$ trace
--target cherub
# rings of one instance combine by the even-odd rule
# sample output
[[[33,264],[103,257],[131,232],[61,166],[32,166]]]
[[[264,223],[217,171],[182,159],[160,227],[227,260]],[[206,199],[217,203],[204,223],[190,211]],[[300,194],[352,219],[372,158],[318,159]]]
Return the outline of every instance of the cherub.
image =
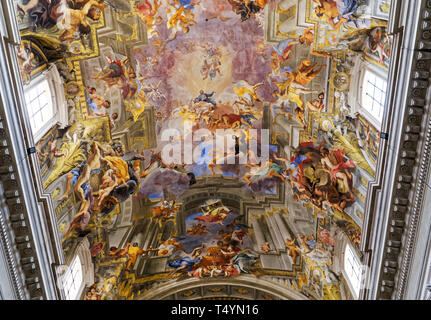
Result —
[[[342,24],[351,20],[353,15],[357,9],[359,5],[359,0],[348,0],[350,1],[342,0],[312,0],[318,4],[315,8],[315,12],[318,17],[324,17],[329,24],[335,29],[339,29]]]
[[[193,236],[206,234],[210,231],[208,231],[206,226],[201,224],[202,223],[193,224],[193,225],[187,229],[187,234],[188,234]]]
[[[96,289],[96,287],[94,284],[87,292],[87,294],[85,296],[85,300],[101,300],[101,291]]]
[[[191,9],[185,9],[184,5],[177,8],[168,3],[167,2],[168,7],[166,9],[168,18],[167,25],[168,29],[172,29],[171,35],[168,40],[174,40],[176,37],[178,32],[182,32],[185,34],[189,32],[190,27],[198,23],[194,19],[194,15]]]
[[[93,118],[106,115],[108,113],[106,112],[101,112],[102,107],[103,108],[107,109],[111,107],[111,103],[109,100],[105,100],[104,98],[97,94],[96,95],[96,90],[93,86],[91,89],[90,87],[88,91],[89,93],[89,97],[86,102],[88,102],[90,107],[89,114],[86,118]]]
[[[235,84],[240,86],[232,88],[240,99],[240,101],[253,104],[255,102],[260,100],[256,92],[258,88],[264,84],[263,82],[258,83],[254,85],[249,84],[247,81],[243,80]]]
[[[100,161],[104,163],[106,165],[111,169],[113,169],[116,177],[118,181],[118,185],[127,184],[131,177],[130,176],[128,163],[121,158],[122,157],[112,156],[105,156],[100,158]]]
[[[274,52],[271,53],[271,57],[274,59],[278,59],[284,61],[290,59],[290,55],[292,51],[294,45],[299,44],[297,43],[301,42],[295,39],[287,39],[274,46]]]
[[[219,275],[223,273],[223,269],[222,271],[221,266],[215,265],[211,265],[207,267],[210,272],[210,277],[218,276]]]
[[[51,153],[52,153],[54,157],[59,158],[57,157],[62,157],[67,156],[67,151],[65,152],[58,152],[57,145],[57,140],[53,135],[51,139],[48,143],[49,149]]]
[[[288,238],[286,238],[285,244],[289,251],[288,253],[290,257],[292,257],[293,264],[297,263],[296,262],[296,259],[297,257],[300,253],[301,252],[299,247],[296,244],[296,238],[294,238],[291,240]]]
[[[78,10],[74,9],[66,8],[65,14],[60,24],[62,29],[64,29],[63,33],[59,37],[59,41],[71,40],[76,39],[74,35],[78,30],[81,35],[88,35],[91,31],[91,27],[86,18],[89,18],[94,21],[98,21],[101,17],[102,11],[107,5],[104,3],[94,0],[90,0],[85,4],[83,8]]]
[[[117,112],[114,112],[111,116],[109,120],[110,120],[109,125],[109,126],[112,131],[115,127],[115,120],[117,120],[119,116]]]
[[[264,242],[266,243],[263,243],[260,245],[261,251],[265,254],[270,252],[273,251],[270,246],[268,242]]]
[[[70,224],[63,233],[66,235],[73,230],[76,229],[79,231],[84,231],[85,229],[88,225],[90,221],[91,217],[91,199],[92,195],[91,194],[91,190],[89,190],[89,194],[87,195],[91,198],[89,199],[83,199],[78,213],[75,215]]]
[[[35,67],[34,56],[33,52],[31,50],[31,44],[30,42],[27,46],[23,43],[18,47],[17,51],[17,55],[19,62],[20,73],[23,81],[26,85],[30,83],[32,69]]]
[[[145,25],[147,25],[147,31],[150,36],[156,35],[157,33],[155,30],[156,24],[161,22],[162,18],[158,15],[158,11],[162,3],[158,0],[154,0],[153,6],[148,0],[144,0],[144,2],[134,7],[132,12],[138,16]]]
[[[322,93],[319,93],[318,98],[311,101],[307,101],[306,105],[308,109],[308,110],[316,112],[321,112],[325,106],[324,103],[324,99],[325,95],[324,92],[320,92]]]
[[[101,204],[104,200],[114,189],[114,188],[118,186],[118,182],[117,178],[115,174],[115,169],[110,169],[108,170],[107,170],[102,178],[102,183],[99,187],[98,200],[98,206],[102,205]]]
[[[36,145],[35,147],[37,156],[38,156],[39,160],[44,161],[49,154],[49,152],[43,152],[42,150],[43,146],[43,142],[41,139]]]
[[[318,65],[317,61],[316,63],[312,65],[311,61],[307,59],[306,59],[301,62],[301,63],[296,72],[293,72],[293,73],[295,77],[295,82],[301,85],[306,85],[316,78],[318,76],[322,69],[326,67],[326,65],[321,65],[318,69],[313,69]]]

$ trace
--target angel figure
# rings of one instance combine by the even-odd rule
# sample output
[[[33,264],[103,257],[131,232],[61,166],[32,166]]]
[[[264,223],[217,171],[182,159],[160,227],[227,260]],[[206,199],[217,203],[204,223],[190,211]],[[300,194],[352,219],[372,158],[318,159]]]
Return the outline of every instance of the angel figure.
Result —
[[[132,13],[136,14],[147,27],[147,31],[150,37],[151,37],[157,34],[156,27],[157,24],[161,23],[162,19],[158,14],[159,9],[161,6],[161,0],[154,0],[153,6],[148,0],[144,0],[144,2],[137,5],[133,9]]]
[[[290,59],[290,55],[292,51],[294,45],[299,44],[297,43],[301,42],[295,39],[288,39],[281,42],[275,46],[273,47],[274,51],[271,55],[273,58],[277,58],[280,60],[285,61],[289,59]]]
[[[272,177],[276,177],[280,179],[284,182],[285,181],[284,168],[280,165],[272,161],[272,158],[262,164],[258,165],[250,163],[246,166],[251,168],[251,170],[243,176],[243,179],[250,187],[253,182],[251,179],[255,179],[261,176]],[[282,158],[274,158],[277,160],[282,160]]]
[[[300,255],[301,251],[299,247],[296,244],[296,238],[293,238],[291,241],[288,237],[285,242],[286,247],[290,250],[289,251],[288,253],[291,258],[292,256],[293,265],[294,263],[295,265],[297,256]]]
[[[305,87],[294,82],[294,74],[291,72],[287,72],[288,78],[285,80],[279,82],[275,80],[272,80],[273,83],[276,84],[279,89],[279,93],[274,93],[274,95],[279,97],[280,100],[288,100],[295,103],[303,112],[304,108],[304,102],[300,94],[305,94],[318,93],[318,91],[309,89]]]
[[[326,67],[326,65],[322,65],[316,69],[314,68],[318,65],[317,61],[316,63],[312,65],[311,61],[307,59],[306,59],[301,62],[301,63],[296,72],[294,71],[293,73],[295,77],[295,82],[302,85],[306,85],[316,78],[318,76],[322,69]]]
[[[29,84],[30,82],[32,69],[35,67],[35,58],[33,53],[31,50],[31,42],[27,45],[23,43],[18,47],[17,51],[17,55],[19,63],[19,67],[21,76],[22,79],[25,84]]]
[[[256,1],[248,0],[228,0],[229,3],[232,7],[232,11],[233,11],[238,15],[240,15],[241,21],[242,22],[243,22],[253,17],[258,13],[265,7],[269,0],[254,0]]]
[[[313,0],[317,5],[315,8],[315,12],[317,17],[321,17],[325,19],[330,26],[337,30],[344,24],[355,19],[354,15],[359,6],[359,0]]]
[[[128,259],[126,265],[126,269],[124,269],[128,272],[130,272],[134,265],[135,265],[138,255],[142,255],[147,253],[150,252],[156,252],[159,250],[157,249],[153,249],[150,247],[147,249],[140,249],[138,243],[133,243],[132,245],[128,247],[128,253],[127,251]]]
[[[256,92],[258,88],[264,84],[263,82],[252,85],[247,82],[248,81],[242,80],[234,84],[239,86],[234,87],[233,89],[242,102],[247,103],[253,104],[255,102],[260,100]]]
[[[124,66],[128,59],[127,57],[121,60],[115,60],[108,57],[107,60],[108,64],[100,71],[95,75],[91,78],[99,82],[100,81],[104,81],[107,90],[105,92],[114,86],[121,87],[122,81],[124,77]]]
[[[185,34],[189,32],[190,27],[198,23],[194,19],[195,15],[193,14],[191,9],[186,9],[184,5],[177,8],[168,3],[168,7],[166,8],[168,19],[167,24],[167,28],[172,30],[169,40],[174,40],[176,37],[178,32],[181,32]]]
[[[75,33],[78,32],[82,35],[86,35],[90,34],[91,30],[90,23],[86,20],[89,18],[94,21],[98,21],[102,15],[102,11],[107,5],[104,3],[94,0],[90,0],[80,9],[74,9],[66,8],[66,10],[62,20],[59,23],[59,27],[64,30],[62,34],[58,37],[60,41],[71,40],[75,39]]]
[[[317,112],[321,112],[324,108],[325,107],[324,100],[325,95],[324,92],[320,92],[322,93],[319,93],[318,98],[310,101],[307,101],[306,105],[308,110],[310,111]]]
[[[269,242],[265,242],[261,244],[260,243],[260,248],[262,252],[263,253],[265,254],[275,250],[272,250],[270,244],[269,246]]]

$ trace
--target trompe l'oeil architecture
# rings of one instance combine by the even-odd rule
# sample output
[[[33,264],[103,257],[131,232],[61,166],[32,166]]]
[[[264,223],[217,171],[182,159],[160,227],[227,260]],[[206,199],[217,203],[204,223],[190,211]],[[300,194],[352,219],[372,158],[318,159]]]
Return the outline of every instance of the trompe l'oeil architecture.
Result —
[[[431,61],[431,1],[345,0],[8,0],[1,2],[0,93],[0,299],[137,300],[229,299],[292,300],[430,299],[431,196],[429,171],[431,151],[429,96]]]

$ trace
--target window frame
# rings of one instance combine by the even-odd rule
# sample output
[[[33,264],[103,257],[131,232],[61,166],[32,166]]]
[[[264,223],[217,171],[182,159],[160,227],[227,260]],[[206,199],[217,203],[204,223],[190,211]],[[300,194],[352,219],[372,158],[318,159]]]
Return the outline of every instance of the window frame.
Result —
[[[81,265],[82,278],[82,282],[79,288],[77,296],[74,300],[79,300],[82,298],[85,291],[85,288],[89,287],[95,283],[94,265],[92,261],[92,257],[90,249],[91,248],[89,240],[85,237],[84,239],[80,240],[74,252],[69,261],[72,262],[67,265],[62,265],[57,268],[59,284],[61,295],[63,300],[67,298],[66,292],[64,284],[64,278],[66,270],[71,266],[75,258],[78,257]]]
[[[388,82],[388,71],[366,60],[362,56],[355,59],[353,69],[351,75],[350,88],[348,94],[348,104],[351,108],[352,116],[359,114],[363,116],[370,124],[378,130],[380,130],[383,123],[383,119],[385,115],[385,110],[383,110],[382,120],[375,118],[366,108],[362,107],[362,102],[363,82],[366,72],[367,71],[371,72],[385,81]],[[384,107],[387,107],[386,98],[385,99]],[[387,93],[387,87],[386,89],[385,96]]]
[[[30,129],[36,142],[38,140],[44,135],[48,132],[50,128],[55,125],[56,121],[56,115],[58,112],[58,108],[55,95],[53,93],[54,89],[52,84],[48,77],[43,75],[39,75],[39,76],[30,82],[29,85],[24,86],[24,90],[25,106],[28,117],[30,124]],[[48,120],[44,124],[41,128],[34,133],[33,129],[31,125],[32,120],[32,116],[29,111],[27,104],[26,96],[28,92],[44,82],[47,82],[49,89],[49,94],[51,98],[52,108],[52,112],[53,116]]]
[[[362,263],[360,258],[357,254],[355,248],[351,245],[349,241],[346,241],[344,247],[342,258],[342,273],[349,288],[351,293],[355,299],[358,299],[360,295],[361,290],[363,286],[364,276],[364,271]],[[347,250],[349,250],[352,254],[352,258],[358,263],[360,268],[358,271],[360,272],[359,287],[357,290],[352,282],[351,278],[350,273],[347,272],[346,257]]]
[[[383,76],[380,72],[376,72],[376,70],[368,68],[365,68],[361,74],[359,82],[360,83],[358,95],[359,112],[369,121],[379,129],[382,125],[383,118],[386,99],[387,87],[388,86],[387,77]],[[372,114],[368,109],[364,107],[363,99],[364,91],[364,83],[365,77],[367,73],[371,73],[376,77],[382,79],[386,84],[386,89],[383,93],[385,96],[382,108],[382,112],[381,119],[379,119]]]
[[[68,117],[67,106],[63,84],[63,81],[58,72],[57,67],[53,64],[48,68],[32,79],[30,83],[23,85],[24,105],[25,110],[24,111],[28,119],[29,129],[33,136],[33,140],[36,142],[40,140],[54,125],[59,124],[60,128],[64,128],[68,123]],[[38,85],[43,81],[47,81],[49,86],[52,105],[53,116],[48,120],[44,124],[38,131],[34,132],[31,126],[31,117],[27,107],[26,95],[28,91]]]
[[[84,267],[82,263],[81,259],[79,255],[75,255],[71,261],[71,262],[66,270],[63,280],[63,289],[66,300],[79,300],[82,294],[85,284],[84,273]],[[80,274],[80,283],[73,297],[69,295],[69,289],[65,287],[69,285],[69,284],[65,282],[69,275],[73,278],[71,284],[74,284],[75,280],[75,274],[73,268],[76,264],[81,267],[80,268],[79,270]]]

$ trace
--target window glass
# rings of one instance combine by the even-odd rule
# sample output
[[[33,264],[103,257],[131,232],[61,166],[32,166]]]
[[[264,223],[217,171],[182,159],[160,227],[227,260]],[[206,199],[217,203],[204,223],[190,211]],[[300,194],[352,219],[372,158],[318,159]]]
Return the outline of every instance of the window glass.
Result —
[[[43,80],[25,89],[25,94],[26,106],[30,121],[31,128],[34,135],[42,129],[54,116],[52,99],[51,92],[48,80]]]
[[[75,300],[79,298],[81,286],[83,281],[82,268],[81,262],[78,255],[76,256],[67,269],[63,278],[63,286],[65,294],[67,300]]]
[[[387,81],[383,79],[383,78],[368,70],[366,70],[363,80],[362,93],[362,107],[372,116],[379,122],[382,122],[385,101],[387,84]]]
[[[348,243],[346,246],[344,258],[344,267],[346,275],[347,275],[348,281],[356,297],[358,298],[361,285],[362,275],[362,267],[359,258],[352,247]]]

